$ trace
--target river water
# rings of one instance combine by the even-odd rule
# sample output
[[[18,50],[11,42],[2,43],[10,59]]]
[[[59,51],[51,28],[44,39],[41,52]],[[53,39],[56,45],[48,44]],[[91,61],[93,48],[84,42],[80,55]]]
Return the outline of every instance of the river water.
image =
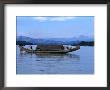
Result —
[[[24,53],[20,53],[20,51],[17,45],[16,51],[17,49],[16,58],[16,74],[94,74],[94,47],[92,46],[81,46],[79,50],[71,52],[67,54],[38,54]],[[29,47],[28,45],[25,47]]]

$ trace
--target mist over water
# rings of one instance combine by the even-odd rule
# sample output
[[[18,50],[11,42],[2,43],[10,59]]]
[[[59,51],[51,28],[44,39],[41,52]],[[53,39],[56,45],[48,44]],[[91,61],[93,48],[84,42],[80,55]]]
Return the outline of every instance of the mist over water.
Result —
[[[81,46],[81,48],[79,50],[71,52],[72,53],[64,54],[38,54],[24,53],[20,53],[18,46],[16,46],[17,53],[16,58],[16,74],[94,74],[94,47],[92,46]],[[25,47],[29,47],[28,45]],[[35,47],[34,45],[33,47]]]

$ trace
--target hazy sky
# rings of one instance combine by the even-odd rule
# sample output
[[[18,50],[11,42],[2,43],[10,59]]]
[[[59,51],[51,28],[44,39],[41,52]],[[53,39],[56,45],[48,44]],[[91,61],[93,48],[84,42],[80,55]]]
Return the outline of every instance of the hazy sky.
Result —
[[[59,16],[61,17],[57,16],[58,17],[50,16],[45,17],[39,16],[18,16],[16,17],[17,27],[17,36],[25,36],[35,38],[64,38],[79,37],[80,35],[89,36],[93,36],[94,34],[94,17],[92,16],[67,16],[63,17],[65,16]]]

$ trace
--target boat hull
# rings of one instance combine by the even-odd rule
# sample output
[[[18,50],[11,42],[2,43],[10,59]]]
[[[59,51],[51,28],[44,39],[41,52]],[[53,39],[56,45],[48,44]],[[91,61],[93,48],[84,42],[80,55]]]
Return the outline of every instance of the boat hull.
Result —
[[[20,50],[20,51],[24,51],[28,53],[57,53],[64,54],[70,52],[75,51],[81,48],[80,47],[72,48],[74,49],[62,50],[52,50],[54,51],[50,50],[52,51],[45,50],[47,51],[35,50],[29,49],[22,47],[24,46],[19,46]]]
[[[64,54],[69,52],[67,51],[40,51],[30,50],[26,50],[27,53],[57,53]]]

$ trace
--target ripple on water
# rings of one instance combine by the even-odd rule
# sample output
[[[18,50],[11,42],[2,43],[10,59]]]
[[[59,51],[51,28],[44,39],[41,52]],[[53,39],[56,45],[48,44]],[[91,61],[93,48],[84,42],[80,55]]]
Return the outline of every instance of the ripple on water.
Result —
[[[94,74],[94,47],[81,47],[81,49],[75,52],[72,52],[68,54],[40,54],[42,55],[38,54],[31,54],[27,53],[21,54],[20,55],[19,50],[17,47],[17,52],[16,56],[17,54],[16,60],[17,60],[16,64],[17,68],[16,67],[17,74]]]

